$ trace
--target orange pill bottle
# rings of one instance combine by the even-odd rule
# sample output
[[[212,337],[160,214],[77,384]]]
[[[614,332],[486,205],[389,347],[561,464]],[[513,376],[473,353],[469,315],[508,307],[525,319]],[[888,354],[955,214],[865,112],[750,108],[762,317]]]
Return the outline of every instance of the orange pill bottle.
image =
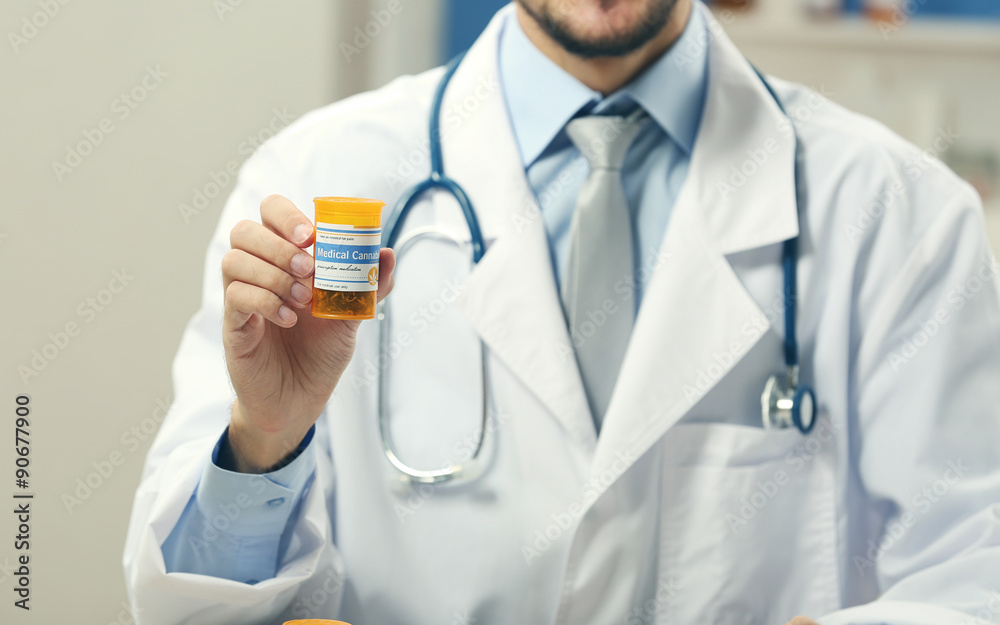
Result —
[[[312,316],[333,319],[374,319],[378,284],[379,256],[381,244],[381,214],[384,202],[372,199],[339,197],[319,197],[314,199],[315,209],[315,269],[313,283]]]

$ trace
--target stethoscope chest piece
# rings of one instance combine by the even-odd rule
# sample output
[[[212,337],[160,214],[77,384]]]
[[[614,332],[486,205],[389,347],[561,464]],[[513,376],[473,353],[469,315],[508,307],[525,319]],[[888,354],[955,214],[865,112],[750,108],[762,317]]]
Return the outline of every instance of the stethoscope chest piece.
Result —
[[[766,429],[785,429],[794,427],[804,434],[809,434],[815,425],[816,417],[816,403],[814,390],[806,385],[795,385],[790,374],[779,374],[771,377],[766,384],[761,399],[763,424]]]

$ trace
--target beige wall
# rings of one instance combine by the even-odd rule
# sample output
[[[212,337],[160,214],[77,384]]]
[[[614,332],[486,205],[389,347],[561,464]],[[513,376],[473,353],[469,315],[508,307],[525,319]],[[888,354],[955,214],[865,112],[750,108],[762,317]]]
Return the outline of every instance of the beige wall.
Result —
[[[234,168],[247,157],[251,139],[337,97],[433,64],[438,2],[408,5],[361,54],[346,62],[338,44],[369,19],[366,11],[386,4],[319,0],[279,3],[238,0],[163,2],[69,2],[44,21],[37,0],[5,1],[0,48],[0,101],[2,206],[0,210],[0,425],[0,509],[12,508],[14,485],[13,421],[16,395],[31,394],[30,492],[37,494],[31,505],[31,612],[13,608],[14,515],[0,513],[0,623],[115,622],[125,597],[120,561],[129,509],[151,433],[171,393],[169,370],[184,324],[198,305],[204,250],[232,181],[219,174],[221,192],[196,214],[182,215],[179,209],[231,163]],[[66,146],[86,141],[85,132],[97,143],[78,165],[57,175],[52,161],[66,162]],[[23,16],[45,24],[14,48],[7,31],[20,35]],[[107,290],[117,271],[127,275],[127,285],[111,284],[119,294]],[[37,374],[23,380],[17,367],[31,368],[34,351]],[[120,97],[134,89],[140,101],[131,109]],[[75,491],[91,472],[92,491]],[[75,324],[76,335],[63,337],[67,324]],[[79,504],[61,499],[65,495],[81,498]],[[233,8],[219,15],[215,5]],[[94,463],[109,475],[100,478]]]

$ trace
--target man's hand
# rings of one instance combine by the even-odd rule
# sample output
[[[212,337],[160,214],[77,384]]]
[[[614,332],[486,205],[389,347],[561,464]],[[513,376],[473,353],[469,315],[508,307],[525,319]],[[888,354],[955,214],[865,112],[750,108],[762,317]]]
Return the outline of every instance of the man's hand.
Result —
[[[222,259],[225,305],[223,340],[228,370],[237,398],[233,405],[229,433],[229,451],[219,459],[229,469],[249,473],[263,472],[278,464],[296,448],[320,414],[354,353],[356,332],[361,321],[319,319],[311,316],[313,257],[302,250],[313,244],[313,223],[285,197],[271,195],[261,203],[261,223],[244,219],[231,230],[231,249]],[[383,249],[380,256],[378,301],[392,290],[395,256],[391,250]]]
[[[818,625],[815,621],[803,616],[796,616],[789,621],[786,625]]]

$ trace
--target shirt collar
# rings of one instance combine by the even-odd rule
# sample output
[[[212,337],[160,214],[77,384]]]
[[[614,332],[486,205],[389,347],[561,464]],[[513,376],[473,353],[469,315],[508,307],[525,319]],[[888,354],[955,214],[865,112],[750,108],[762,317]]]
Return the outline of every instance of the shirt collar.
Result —
[[[707,26],[699,2],[692,7],[691,16],[681,36],[671,48],[633,80],[606,98],[588,87],[554,63],[532,44],[518,22],[514,11],[509,14],[503,27],[499,43],[499,69],[503,91],[524,167],[529,167],[559,134],[570,119],[588,105],[603,109],[605,104],[612,105],[624,98],[630,99],[643,107],[672,140],[690,155],[693,148],[703,107],[707,74]]]

